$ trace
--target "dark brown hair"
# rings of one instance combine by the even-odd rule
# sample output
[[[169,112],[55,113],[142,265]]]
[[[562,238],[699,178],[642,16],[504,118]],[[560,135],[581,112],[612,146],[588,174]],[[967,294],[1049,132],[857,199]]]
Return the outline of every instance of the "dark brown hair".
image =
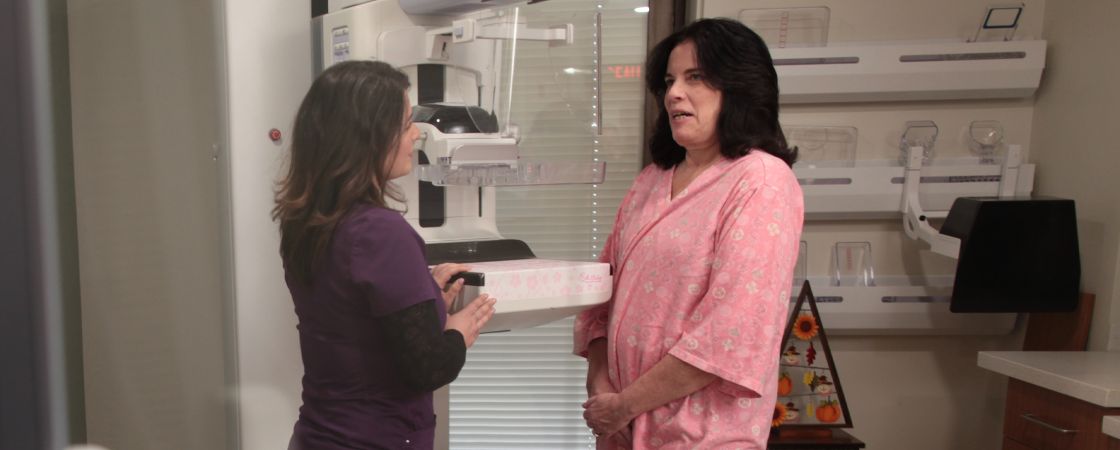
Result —
[[[650,53],[647,59],[646,76],[647,89],[657,98],[659,113],[650,142],[650,150],[653,162],[663,169],[669,169],[684,160],[685,150],[673,139],[664,100],[667,89],[665,78],[671,50],[689,40],[695,44],[697,64],[707,83],[723,93],[717,128],[722,156],[733,159],[746,155],[752,149],[761,149],[781,159],[792,167],[797,158],[797,148],[789,148],[778,121],[778,81],[772,59],[764,42],[757,34],[741,23],[728,19],[704,19],[693,23],[665,38]]]
[[[407,76],[386,63],[370,61],[348,61],[331,66],[317,77],[301,103],[294,123],[287,176],[278,184],[272,216],[279,224],[281,235],[280,252],[286,271],[300,282],[310,284],[315,270],[327,249],[336,225],[357,203],[386,207],[386,196],[402,202],[402,197],[389,185],[387,160],[397,146],[404,130],[405,94],[410,85]]]

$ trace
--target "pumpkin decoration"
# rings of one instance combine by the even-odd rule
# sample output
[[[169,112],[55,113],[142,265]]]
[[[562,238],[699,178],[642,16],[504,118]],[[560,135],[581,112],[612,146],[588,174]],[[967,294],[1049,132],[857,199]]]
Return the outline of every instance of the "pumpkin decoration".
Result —
[[[786,396],[791,393],[793,388],[793,384],[791,379],[788,373],[782,372],[779,378],[778,383],[778,396]]]
[[[829,400],[827,401],[820,402],[815,410],[815,417],[822,423],[832,423],[838,421],[841,415],[841,411],[839,403],[837,400]]]
[[[819,331],[819,326],[816,320],[812,314],[801,313],[798,317],[794,324],[792,332],[799,339],[807,341],[815,337]]]

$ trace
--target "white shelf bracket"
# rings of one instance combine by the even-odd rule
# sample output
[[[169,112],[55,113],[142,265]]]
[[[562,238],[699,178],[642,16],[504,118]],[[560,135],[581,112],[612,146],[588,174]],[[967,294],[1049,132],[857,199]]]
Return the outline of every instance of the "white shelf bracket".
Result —
[[[545,41],[563,44],[570,44],[574,42],[574,24],[565,24],[545,29],[537,28],[530,28],[523,23],[513,24],[502,21],[490,20],[462,19],[453,21],[452,26],[433,29],[427,32],[429,41],[443,37],[448,43],[465,43],[480,39],[508,40],[513,39],[522,40]]]
[[[522,23],[514,25],[507,22],[497,22],[495,23],[482,23],[472,27],[478,30],[476,37],[483,39],[511,39],[539,41],[545,41],[566,44],[574,43],[574,24],[566,24],[545,29],[537,28],[530,28]],[[455,21],[453,28],[458,28],[459,21]],[[460,42],[458,37],[455,42]]]
[[[1020,167],[1022,163],[1021,146],[1017,144],[1008,145],[1007,153],[1002,166],[998,196],[1001,198],[1008,198],[1017,195],[1017,186]]]
[[[955,259],[959,257],[960,240],[950,236],[943,235],[928,223],[929,215],[921,208],[919,198],[919,190],[921,179],[921,169],[923,157],[923,149],[919,147],[910,147],[905,172],[901,210],[903,217],[903,228],[906,234],[912,239],[918,239],[929,243],[933,252]]]
[[[445,61],[449,59],[448,46],[452,43],[451,27],[445,27],[428,31],[425,35],[425,47],[426,55],[429,60],[440,61]]]

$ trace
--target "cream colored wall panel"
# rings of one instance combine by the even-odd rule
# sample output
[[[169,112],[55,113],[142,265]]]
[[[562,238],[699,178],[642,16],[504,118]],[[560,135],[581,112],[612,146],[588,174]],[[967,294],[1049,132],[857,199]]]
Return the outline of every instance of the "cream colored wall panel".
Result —
[[[972,37],[983,19],[988,5],[997,3],[974,0],[947,0],[934,2],[913,0],[905,0],[888,2],[876,0],[693,0],[694,9],[702,8],[706,17],[726,17],[737,18],[742,10],[748,8],[785,8],[826,6],[830,8],[830,22],[829,43],[892,40],[963,39]],[[1046,4],[1045,0],[1024,0],[1025,7],[1015,38],[1038,38],[1042,32],[1043,15]]]
[[[1116,132],[1115,111],[1120,102],[1120,88],[1115,81],[1115,75],[1120,72],[1120,57],[1116,56],[1115,44],[1120,37],[1120,29],[1116,25],[1116,17],[1120,17],[1120,2],[1103,0],[1076,2],[1052,2],[1047,6],[1044,35],[1050,44],[1048,68],[1043,77],[1036,106],[1036,124],[1033,135],[1036,148],[1033,160],[1038,163],[1038,193],[1070,198],[1076,201],[1082,262],[1082,285],[1084,291],[1096,293],[1096,305],[1090,335],[1089,348],[1097,350],[1120,350],[1120,182],[1115,170],[1120,166],[1120,141]]]
[[[300,405],[302,367],[295,314],[290,295],[284,282],[279,250],[279,228],[271,219],[274,187],[282,175],[283,161],[295,113],[312,80],[311,35],[310,11],[306,2],[275,2],[263,0],[224,1],[220,27],[225,36],[224,68],[227,100],[225,114],[228,120],[235,285],[241,448],[247,450],[286,448]],[[274,128],[280,130],[285,138],[276,144],[268,139],[268,131]]]
[[[988,450],[1000,448],[1006,378],[976,366],[977,350],[1021,348],[1020,334],[994,337],[854,337],[830,338],[829,341],[854,424],[852,434],[865,442],[868,449],[946,450]],[[826,327],[828,317],[821,317]]]

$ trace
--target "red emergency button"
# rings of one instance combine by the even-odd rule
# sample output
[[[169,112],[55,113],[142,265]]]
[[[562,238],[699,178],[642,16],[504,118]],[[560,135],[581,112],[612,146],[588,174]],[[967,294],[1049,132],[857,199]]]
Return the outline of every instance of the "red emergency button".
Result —
[[[269,131],[268,135],[270,139],[274,142],[278,142],[281,140],[282,136],[281,131],[275,128],[274,128]]]

